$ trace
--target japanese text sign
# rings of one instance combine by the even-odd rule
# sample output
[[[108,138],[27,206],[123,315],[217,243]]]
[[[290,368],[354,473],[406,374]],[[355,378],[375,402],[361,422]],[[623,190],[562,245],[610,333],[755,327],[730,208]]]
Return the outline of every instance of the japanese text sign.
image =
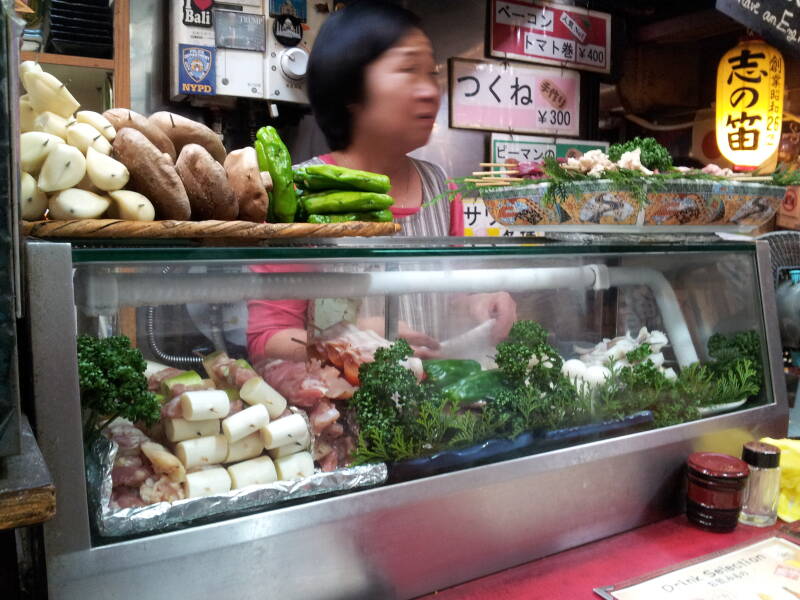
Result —
[[[490,162],[501,163],[508,161],[527,162],[542,162],[546,157],[558,158],[577,157],[590,150],[597,149],[608,151],[608,142],[518,135],[514,135],[503,133],[492,133],[491,138],[491,151]]]
[[[468,237],[525,237],[529,235],[526,231],[513,230],[503,226],[495,220],[485,202],[481,197],[476,198],[463,198],[462,204],[464,223],[464,235]]]
[[[546,64],[564,65],[577,69],[609,73],[610,69],[610,44],[611,18],[609,14],[568,6],[522,0],[490,0],[491,17],[489,24],[492,56]]]
[[[517,65],[511,66],[492,61],[482,61],[454,58],[450,60],[450,126],[456,128],[494,130],[574,136],[579,132],[580,73],[573,71],[544,67]]]
[[[770,158],[779,146],[783,111],[784,71],[783,59],[777,50],[760,40],[750,40],[741,43],[724,55],[720,61],[717,74],[716,131],[717,144],[722,154],[735,165],[744,169],[757,167]]]

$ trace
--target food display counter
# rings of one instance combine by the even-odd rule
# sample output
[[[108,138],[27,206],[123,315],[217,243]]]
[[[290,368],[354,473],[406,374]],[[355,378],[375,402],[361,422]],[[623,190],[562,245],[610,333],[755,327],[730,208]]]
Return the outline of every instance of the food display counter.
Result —
[[[464,245],[404,240],[373,245],[239,248],[74,247],[69,244],[28,241],[26,251],[36,415],[40,445],[55,480],[59,506],[56,517],[44,526],[49,591],[52,598],[108,598],[110,589],[119,597],[196,595],[250,598],[406,598],[426,593],[679,513],[684,459],[692,451],[708,449],[735,454],[747,439],[786,435],[788,410],[783,386],[768,253],[765,243],[707,242],[595,245],[548,244]],[[650,406],[601,385],[551,404],[522,434],[497,427],[466,442],[438,436],[412,456],[386,450],[388,479],[239,506],[236,491],[215,496],[217,509],[205,512],[204,498],[121,506],[92,451],[84,452],[76,336],[127,335],[148,359],[184,370],[204,370],[196,355],[225,351],[231,360],[246,359],[278,391],[282,386],[247,348],[245,325],[256,303],[308,299],[309,347],[338,340],[322,334],[331,326],[371,329],[380,349],[410,325],[442,340],[443,359],[475,360],[483,371],[507,367],[501,356],[509,347],[497,346],[474,323],[458,318],[459,297],[505,291],[516,300],[519,321],[544,323],[550,332],[546,342],[561,373],[549,389],[566,391],[590,386],[592,362],[609,365],[606,384],[618,369],[603,357],[618,344],[647,344],[655,380],[669,393],[653,396]],[[759,380],[739,401],[719,406],[718,388],[693,384],[687,373],[721,364],[720,340],[734,340],[746,334]],[[322,454],[314,410],[295,406],[295,414],[307,414],[314,437],[315,474],[303,473],[300,480],[347,471],[349,461],[368,463],[363,438],[332,466]],[[365,401],[358,393],[351,400],[325,399],[338,409],[348,436],[347,414]],[[142,526],[118,532],[102,520],[112,514],[137,520]],[[149,528],[150,518],[178,505],[185,509],[179,518]],[[501,394],[488,390],[483,401],[452,414],[483,412]],[[411,315],[403,306],[410,295],[431,314]],[[362,363],[360,373],[364,389],[371,371]],[[637,362],[636,354],[623,354],[620,363]],[[412,385],[433,385],[431,376]],[[612,415],[611,402],[622,403]]]

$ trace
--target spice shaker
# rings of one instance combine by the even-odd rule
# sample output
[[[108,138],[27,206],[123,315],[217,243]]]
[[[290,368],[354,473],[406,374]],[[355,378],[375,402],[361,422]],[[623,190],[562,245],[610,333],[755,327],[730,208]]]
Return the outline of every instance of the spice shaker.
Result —
[[[742,458],[749,466],[750,474],[745,489],[742,510],[740,514],[739,521],[744,524],[763,527],[773,525],[777,518],[777,507],[780,490],[780,449],[775,446],[755,441],[744,444]]]
[[[716,532],[731,532],[737,525],[742,504],[744,488],[749,472],[748,465],[741,459],[720,453],[698,452],[690,455],[687,460],[688,474],[687,505],[686,513],[689,521],[701,528]]]

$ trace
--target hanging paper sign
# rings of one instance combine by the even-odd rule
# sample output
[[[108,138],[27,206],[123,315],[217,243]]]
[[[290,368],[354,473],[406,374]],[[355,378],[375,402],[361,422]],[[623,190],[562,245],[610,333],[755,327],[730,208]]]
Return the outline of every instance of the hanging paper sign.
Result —
[[[549,157],[558,158],[577,157],[590,150],[597,149],[607,151],[609,142],[546,137],[539,137],[498,133],[491,133],[491,153],[490,162],[502,163],[507,161],[528,162],[540,162]]]
[[[610,69],[610,46],[611,14],[548,3],[535,3],[531,0],[491,0],[492,17],[489,23],[492,56],[546,64],[562,65],[577,69],[608,73]]]
[[[190,95],[214,95],[216,78],[215,71],[216,49],[212,47],[179,44],[180,67],[179,76],[179,93]]]
[[[784,62],[780,53],[773,47],[760,40],[748,40],[740,43],[724,55],[720,61],[717,73],[716,120],[716,141],[722,155],[742,170],[755,169],[771,157],[778,148],[780,141],[783,110],[784,80]]]
[[[490,130],[574,136],[579,132],[579,107],[580,76],[579,72],[553,68],[518,65],[504,65],[499,62],[454,58],[450,60],[450,126],[456,128]]]

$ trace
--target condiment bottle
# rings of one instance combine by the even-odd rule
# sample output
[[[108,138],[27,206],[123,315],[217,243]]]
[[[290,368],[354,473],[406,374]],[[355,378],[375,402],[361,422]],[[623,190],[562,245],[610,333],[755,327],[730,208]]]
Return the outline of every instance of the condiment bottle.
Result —
[[[687,506],[686,514],[690,522],[702,528],[717,532],[727,532],[733,530],[737,525],[742,504],[744,487],[749,473],[748,465],[744,461],[732,456],[719,453],[699,452],[690,455],[687,461],[688,473]]]
[[[743,460],[749,465],[750,475],[745,488],[742,510],[739,519],[740,523],[762,527],[773,525],[777,518],[777,506],[780,490],[780,449],[775,446],[755,441],[744,444],[742,455]]]

